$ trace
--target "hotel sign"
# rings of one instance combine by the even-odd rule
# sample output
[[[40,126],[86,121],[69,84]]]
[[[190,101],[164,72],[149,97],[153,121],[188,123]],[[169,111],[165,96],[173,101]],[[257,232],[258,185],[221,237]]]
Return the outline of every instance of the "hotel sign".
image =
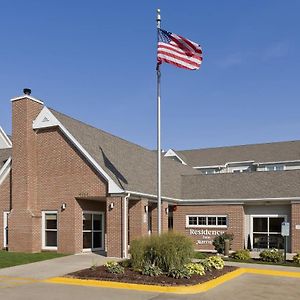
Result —
[[[200,229],[190,229],[189,232],[190,235],[195,236],[201,236],[201,239],[197,240],[196,243],[196,244],[201,245],[208,244],[212,244],[214,238],[224,233],[225,233],[225,231],[219,230]]]

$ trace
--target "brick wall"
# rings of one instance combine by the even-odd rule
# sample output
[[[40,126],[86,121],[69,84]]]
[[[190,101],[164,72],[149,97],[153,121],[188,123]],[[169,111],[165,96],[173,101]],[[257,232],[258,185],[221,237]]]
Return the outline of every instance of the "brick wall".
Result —
[[[140,237],[145,236],[148,234],[148,216],[146,212],[145,211],[145,206],[148,206],[148,200],[146,199],[143,199],[139,200],[130,200],[129,203],[128,208],[129,218],[128,222],[129,228],[129,242]]]
[[[38,206],[39,211],[54,210],[58,211],[59,232],[58,237],[58,251],[65,253],[76,253],[82,251],[82,211],[91,209],[97,211],[105,211],[105,206],[100,202],[95,201],[94,205],[86,203],[82,200],[79,205],[75,198],[101,197],[105,199],[106,195],[107,185],[105,181],[100,177],[73,146],[57,128],[54,128],[40,131],[37,135],[38,153],[38,197],[39,201]],[[61,203],[66,203],[67,207],[65,211],[60,211]]]
[[[300,225],[300,203],[292,203],[291,206],[291,222],[290,226],[291,242],[291,251],[292,253],[299,252],[300,250],[300,229],[296,229],[296,225]]]
[[[234,250],[244,249],[244,210],[242,205],[224,205],[206,206],[196,205],[194,206],[177,206],[175,211],[173,213],[174,218],[173,221],[173,227],[174,231],[180,232],[192,238],[195,245],[195,249],[202,250],[214,250],[213,245],[209,244],[202,244],[200,245],[196,242],[199,240],[203,240],[212,241],[214,237],[212,234],[208,240],[202,235],[190,235],[190,229],[206,229],[212,231],[218,230],[223,231],[234,234],[234,238],[232,248]],[[227,215],[228,225],[228,229],[206,228],[186,228],[186,215],[198,215]]]
[[[111,257],[122,257],[122,215],[122,197],[107,197],[107,203],[106,216],[107,214],[106,222],[107,226],[106,243],[106,247],[107,255]],[[114,205],[113,209],[110,209],[110,204],[113,203]]]
[[[9,219],[9,249],[12,251],[20,251],[35,252],[40,250],[40,227],[38,227],[40,215],[36,208],[37,204],[37,159],[36,136],[32,129],[32,122],[38,115],[42,108],[41,104],[24,97],[22,100],[12,102],[12,138],[13,142],[12,157],[12,210]]]
[[[168,207],[168,203],[164,201],[162,201],[161,210],[161,217],[162,219],[161,224],[162,228],[162,232],[167,232],[168,230],[168,214],[166,211],[166,210]],[[151,206],[149,206],[150,212],[152,216],[152,233],[156,234],[157,232],[157,204],[153,202]]]
[[[58,251],[64,253],[74,253],[82,251],[82,211],[88,208],[98,211],[106,211],[105,204],[95,201],[96,204],[80,203],[75,199],[95,197],[105,200],[107,193],[107,184],[96,172],[93,168],[63,135],[58,128],[45,129],[35,132],[32,128],[32,122],[41,110],[42,106],[36,102],[26,99],[13,102],[13,193],[12,210],[9,220],[10,251],[39,252],[42,247],[42,211],[58,211]],[[66,203],[67,207],[64,211],[60,210],[62,203]]]
[[[11,172],[6,178],[2,184],[0,186],[0,248],[1,250],[4,245],[4,222],[3,218],[5,210],[6,211],[10,211],[11,191]]]

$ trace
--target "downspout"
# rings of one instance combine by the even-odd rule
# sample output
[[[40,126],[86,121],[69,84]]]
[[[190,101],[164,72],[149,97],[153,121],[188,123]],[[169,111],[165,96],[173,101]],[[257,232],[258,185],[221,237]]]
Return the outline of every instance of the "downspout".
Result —
[[[128,193],[123,199],[123,237],[122,245],[123,251],[123,258],[128,258],[128,209],[127,211],[128,204],[128,198],[130,197],[130,193]]]

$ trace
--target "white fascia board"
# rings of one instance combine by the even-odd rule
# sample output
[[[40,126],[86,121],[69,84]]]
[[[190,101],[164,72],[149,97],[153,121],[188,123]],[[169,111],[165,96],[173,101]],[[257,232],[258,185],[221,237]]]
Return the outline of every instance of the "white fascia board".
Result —
[[[189,204],[193,203],[197,204],[201,203],[210,204],[224,203],[231,204],[242,204],[246,202],[263,201],[300,201],[300,196],[298,197],[289,197],[267,198],[246,198],[232,199],[228,198],[210,199],[182,199],[162,196],[162,199],[167,201],[174,202],[181,204]],[[127,191],[127,190],[124,192],[129,193],[132,195],[136,195],[144,197],[153,198],[153,199],[157,198],[157,195],[150,194],[137,192],[133,191]]]
[[[2,128],[1,126],[0,129],[0,138],[2,138],[2,139],[7,146],[6,148],[10,148],[12,147],[12,143],[11,141],[5,132]]]
[[[11,157],[10,157],[3,166],[0,170],[0,185],[2,184],[10,172],[11,168],[11,161],[12,161]]]
[[[178,158],[182,164],[187,165],[184,161],[184,160],[180,158],[180,157],[173,149],[169,149],[164,155],[166,157],[174,157],[174,156]]]
[[[11,103],[12,102],[24,99],[28,99],[43,105],[44,104],[43,101],[40,100],[36,98],[32,97],[28,95],[21,95],[23,96],[16,97],[11,99]]]
[[[202,166],[192,167],[195,169],[203,169],[216,168],[221,169],[219,168],[223,168],[226,166],[224,165],[211,165],[209,166]]]
[[[45,106],[34,121],[33,124],[33,129],[39,129],[53,127],[58,126],[63,133],[83,155],[95,168],[106,180],[108,183],[108,193],[124,193],[124,190],[119,187],[113,180],[104,170],[92,157],[75,138],[61,123],[52,113],[49,109]]]
[[[262,165],[276,164],[291,163],[300,163],[300,160],[288,160],[284,161],[279,161],[265,162],[261,162],[255,164],[259,166]]]

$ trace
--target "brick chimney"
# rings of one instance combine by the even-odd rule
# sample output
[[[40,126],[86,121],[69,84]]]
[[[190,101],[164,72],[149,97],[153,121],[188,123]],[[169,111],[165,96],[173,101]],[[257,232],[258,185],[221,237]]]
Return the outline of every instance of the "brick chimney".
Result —
[[[12,138],[13,142],[12,157],[12,210],[9,216],[9,244],[8,246],[10,251],[32,252],[37,252],[41,250],[41,214],[38,208],[37,189],[37,163],[36,134],[32,127],[32,123],[43,108],[44,103],[30,96],[32,90],[28,89],[24,89],[24,94],[23,96],[12,99]]]

